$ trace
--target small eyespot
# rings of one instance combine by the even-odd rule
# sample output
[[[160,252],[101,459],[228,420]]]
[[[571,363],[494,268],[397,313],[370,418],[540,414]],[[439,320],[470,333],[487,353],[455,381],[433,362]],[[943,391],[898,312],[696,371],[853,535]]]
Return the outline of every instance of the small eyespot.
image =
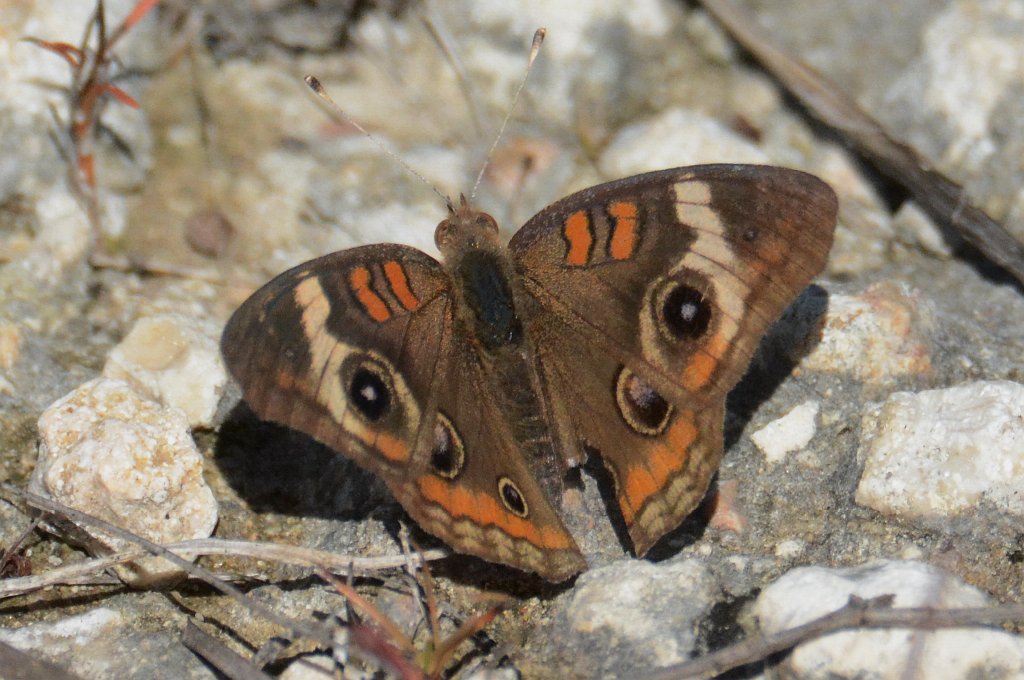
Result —
[[[465,459],[465,452],[462,442],[450,420],[442,414],[438,412],[434,435],[434,444],[431,451],[430,464],[435,473],[447,479],[453,479],[457,477],[464,467]]]
[[[511,512],[517,516],[523,518],[527,517],[528,513],[528,507],[523,495],[515,484],[507,477],[501,477],[498,481],[498,486],[499,494],[505,507]]]
[[[748,227],[742,231],[742,239],[747,242],[752,242],[756,240],[759,234],[758,230],[754,227]]]
[[[701,337],[707,330],[711,321],[712,306],[710,302],[699,290],[688,285],[678,283],[661,296],[661,319],[665,327],[673,337],[679,340],[691,340]]]
[[[364,362],[352,372],[348,387],[349,399],[354,408],[362,417],[371,422],[376,422],[385,416],[391,403],[392,393],[391,382],[384,368],[369,362]]]
[[[632,430],[641,435],[654,436],[664,431],[672,416],[673,406],[668,402],[646,382],[626,367],[621,367],[617,377],[615,387],[615,398],[621,415]]]

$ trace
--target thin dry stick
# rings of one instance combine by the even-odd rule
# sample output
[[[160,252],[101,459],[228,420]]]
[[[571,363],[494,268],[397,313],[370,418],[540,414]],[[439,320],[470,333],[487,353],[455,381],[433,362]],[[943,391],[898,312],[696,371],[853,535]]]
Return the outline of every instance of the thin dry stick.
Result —
[[[208,570],[180,557],[171,551],[120,527],[57,502],[17,488],[8,484],[0,484],[0,496],[8,500],[15,499],[43,511],[67,518],[76,524],[88,526],[139,546],[149,553],[164,558],[194,578],[201,580],[253,612],[288,631],[293,636],[303,636],[327,646],[333,645],[331,633],[324,626],[311,624],[282,615],[259,601],[249,597],[239,589],[225,582]]]
[[[365,574],[403,566],[409,558],[402,555],[367,557],[341,555],[309,548],[272,543],[212,538],[174,542],[160,546],[188,560],[205,555],[217,555],[252,558],[293,565],[324,568],[336,573],[347,571],[350,565],[358,573]],[[136,560],[149,554],[147,550],[133,549],[56,568],[41,574],[0,580],[0,599],[31,592],[54,585],[79,584],[80,578],[98,573],[110,567]],[[415,560],[434,560],[444,558],[450,553],[443,549],[433,549],[422,552]]]
[[[273,680],[271,676],[263,672],[250,661],[229,648],[220,641],[199,628],[190,619],[181,635],[182,644],[195,654],[203,659],[226,677],[232,680]]]
[[[912,148],[892,138],[883,126],[865,112],[836,86],[773,42],[752,17],[729,0],[701,0],[702,4],[730,33],[738,43],[748,51],[819,119],[842,134],[855,149],[877,166],[879,170],[906,188],[918,203],[933,219],[956,229],[988,259],[1024,283],[1024,245],[980,209],[971,204],[963,188],[942,174],[928,167],[928,163]]]
[[[894,595],[884,595],[866,600],[852,596],[847,605],[831,613],[802,625],[776,633],[752,637],[708,655],[639,676],[637,680],[678,680],[682,678],[706,678],[713,677],[732,669],[767,659],[771,655],[788,650],[800,644],[844,629],[886,628],[909,628],[929,630],[970,626],[984,626],[1024,620],[1024,605],[1009,605],[977,608],[939,609],[928,607],[891,609]]]

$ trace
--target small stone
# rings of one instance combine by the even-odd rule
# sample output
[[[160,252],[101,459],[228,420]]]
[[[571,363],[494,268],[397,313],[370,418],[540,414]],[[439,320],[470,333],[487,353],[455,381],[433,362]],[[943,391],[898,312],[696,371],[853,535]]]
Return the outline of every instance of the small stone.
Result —
[[[820,409],[820,402],[810,400],[793,408],[785,415],[775,420],[751,435],[751,439],[755,445],[764,455],[768,464],[773,465],[783,461],[787,454],[805,448],[813,437],[816,431],[815,422]]]
[[[326,678],[334,677],[336,666],[334,659],[329,654],[314,654],[299,657],[292,661],[279,676],[281,680],[322,680]]]
[[[552,660],[553,668],[572,668],[577,677],[631,677],[642,671],[680,662],[690,657],[697,645],[696,632],[697,622],[709,613],[718,592],[717,583],[700,560],[690,559],[655,565],[641,560],[624,560],[583,573],[572,591],[560,599],[554,624],[548,633],[551,643],[560,655],[572,650],[572,657]],[[522,668],[527,677],[532,675],[528,668]]]
[[[867,384],[880,385],[902,376],[929,374],[932,368],[927,334],[930,328],[929,307],[918,294],[890,280],[872,285],[859,295],[852,296],[837,294],[830,295],[821,341],[802,362],[804,369],[847,374]]]
[[[9,321],[0,321],[0,368],[5,370],[11,368],[18,359],[20,355],[20,349],[22,338],[21,332],[19,326]]]
[[[975,511],[983,500],[1003,511],[1024,518],[1024,385],[1008,381],[980,381],[949,388],[912,393],[900,392],[891,395],[882,406],[877,416],[866,421],[858,455],[866,462],[856,494],[856,502],[888,515],[921,519],[944,517]]]
[[[79,615],[52,622],[31,624],[14,630],[0,629],[0,640],[24,652],[43,652],[48,656],[62,656],[66,658],[75,658],[86,648],[105,637],[114,634],[124,623],[123,615],[107,607],[100,607]]]
[[[782,661],[781,676],[811,680],[834,678],[870,678],[874,680],[897,680],[909,677],[949,680],[973,677],[996,678],[1019,677],[1024,673],[1024,638],[991,628],[970,627],[931,631],[902,628],[837,632],[799,645]],[[868,599],[888,594],[895,595],[894,608],[926,607],[936,608],[981,607],[990,604],[986,594],[935,567],[917,562],[881,561],[857,567],[842,569],[803,567],[792,570],[766,588],[755,602],[753,610],[763,633],[770,634],[798,626],[846,606],[851,596]]]
[[[236,231],[234,225],[222,211],[208,208],[194,213],[185,223],[185,235],[186,241],[192,250],[207,257],[216,258],[221,256],[226,252],[232,241]]]
[[[895,230],[906,240],[930,255],[939,259],[948,260],[953,257],[954,251],[944,234],[928,214],[914,201],[905,201],[893,218]]]
[[[599,164],[601,171],[608,177],[624,177],[644,172],[679,166],[707,163],[765,163],[769,160],[763,151],[713,118],[682,109],[671,109],[647,121],[627,126],[618,133],[602,154]]]
[[[73,508],[105,520],[159,544],[211,536],[217,521],[217,504],[202,475],[203,460],[192,439],[183,412],[140,397],[124,382],[101,378],[87,382],[46,409],[38,423],[40,438],[39,456],[32,489]],[[178,576],[179,570],[160,558],[150,557],[118,569],[122,578],[139,585]],[[82,527],[101,546],[112,551],[128,549],[132,544],[87,527]]]
[[[105,377],[126,381],[140,394],[184,411],[191,427],[211,427],[228,379],[220,353],[216,329],[194,318],[173,314],[163,314],[139,319],[126,337],[111,351],[103,372]]]

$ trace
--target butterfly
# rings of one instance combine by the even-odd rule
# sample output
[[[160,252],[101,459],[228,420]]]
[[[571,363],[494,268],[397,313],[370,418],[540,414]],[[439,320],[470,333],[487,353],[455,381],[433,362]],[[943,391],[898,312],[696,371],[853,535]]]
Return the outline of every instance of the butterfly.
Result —
[[[435,229],[435,240],[444,262],[405,245],[377,244],[340,251],[303,263],[269,281],[238,308],[225,328],[220,347],[229,370],[242,387],[244,399],[259,417],[302,431],[380,476],[409,515],[424,529],[461,551],[561,582],[586,568],[586,559],[560,517],[559,504],[567,471],[597,451],[613,482],[619,512],[637,555],[642,555],[697,507],[721,461],[726,395],[742,377],[765,330],[825,266],[833,237],[838,200],[829,186],[812,175],[780,167],[720,164],[683,167],[637,175],[585,189],[543,208],[503,245],[496,220],[462,200]]]

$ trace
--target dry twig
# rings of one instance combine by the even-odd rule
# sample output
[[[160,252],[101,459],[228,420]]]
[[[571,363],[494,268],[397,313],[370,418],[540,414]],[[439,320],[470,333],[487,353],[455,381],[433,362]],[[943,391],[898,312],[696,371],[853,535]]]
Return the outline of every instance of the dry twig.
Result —
[[[881,172],[906,188],[922,208],[936,221],[954,228],[987,258],[1024,284],[1024,245],[970,201],[962,187],[934,169],[911,147],[893,138],[883,127],[833,84],[773,42],[752,17],[730,0],[701,0],[702,4],[730,33],[737,42],[751,54],[822,122],[836,130],[858,152],[874,164]]]
[[[774,654],[788,650],[800,644],[841,630],[876,628],[910,628],[927,630],[988,625],[1024,620],[1024,604],[975,608],[939,609],[928,607],[891,609],[894,595],[884,595],[867,600],[852,596],[847,605],[831,613],[797,627],[771,634],[755,636],[702,657],[639,676],[638,680],[678,680],[684,678],[710,678],[735,668],[762,661]]]

